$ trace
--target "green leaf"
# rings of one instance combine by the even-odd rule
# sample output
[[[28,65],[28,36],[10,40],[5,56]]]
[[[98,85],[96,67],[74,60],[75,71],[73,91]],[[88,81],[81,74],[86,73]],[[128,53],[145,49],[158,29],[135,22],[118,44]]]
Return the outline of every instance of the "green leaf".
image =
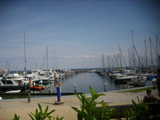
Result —
[[[33,113],[29,114],[30,118],[33,120],[34,120],[34,116],[31,114]]]
[[[20,118],[21,117],[16,114],[14,114],[14,116],[13,120],[19,120]]]
[[[73,109],[78,113],[82,112],[79,110],[77,109],[79,108],[74,107],[70,107]]]
[[[48,106],[47,106],[43,114],[44,114],[45,116],[48,111]]]
[[[38,106],[41,113],[43,113],[43,111],[41,106],[38,102]]]
[[[49,115],[53,113],[55,110],[53,110],[46,114],[47,117],[49,117]]]

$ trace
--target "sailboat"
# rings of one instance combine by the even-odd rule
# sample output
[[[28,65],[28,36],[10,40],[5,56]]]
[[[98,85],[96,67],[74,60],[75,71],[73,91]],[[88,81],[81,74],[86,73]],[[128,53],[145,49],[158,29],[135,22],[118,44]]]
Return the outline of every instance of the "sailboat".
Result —
[[[27,91],[28,89],[29,91],[29,82],[26,78],[26,55],[25,40],[25,31],[24,33],[24,48],[25,62],[25,66],[24,70],[25,72],[25,76],[21,76],[17,73],[9,74],[5,72],[8,72],[3,69],[2,68],[2,72],[3,74],[1,75],[0,84],[0,92],[5,92],[9,93],[11,91],[12,93],[16,90],[17,93],[17,90],[23,92]]]

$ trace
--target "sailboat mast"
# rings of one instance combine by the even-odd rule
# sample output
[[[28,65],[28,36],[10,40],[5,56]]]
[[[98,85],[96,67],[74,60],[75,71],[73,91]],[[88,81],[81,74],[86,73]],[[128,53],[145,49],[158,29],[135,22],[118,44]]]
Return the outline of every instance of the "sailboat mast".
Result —
[[[133,68],[137,67],[136,66],[136,62],[135,53],[135,48],[134,50],[135,46],[134,48],[135,44],[134,46],[134,41],[133,28],[131,32],[132,36],[132,41],[133,49],[132,53],[133,57]]]
[[[151,67],[153,67],[153,59],[152,54],[152,50],[151,41],[152,43],[151,36],[149,40],[150,42],[150,55],[151,63]]]
[[[26,76],[26,62],[27,64],[26,55],[26,45],[25,34],[25,30],[24,33],[24,64],[25,62],[24,71]]]
[[[47,59],[46,69],[48,70],[48,46],[46,46]]]
[[[128,47],[128,61],[129,67],[132,67],[131,63],[131,59],[130,50]]]
[[[102,68],[105,69],[105,59],[104,61],[105,57],[104,59],[104,54],[102,54]]]
[[[123,59],[125,66],[126,68],[127,66],[127,65],[122,52],[120,47],[119,45],[119,49],[120,55]]]
[[[134,47],[134,39],[133,32],[133,28],[131,32],[132,36],[132,44]]]
[[[148,60],[147,53],[147,49],[146,40],[144,40],[145,44],[145,54],[146,66],[147,70],[148,68]]]
[[[158,50],[159,52],[158,47],[159,49],[158,44],[158,38],[156,34],[155,38],[156,36],[156,53],[157,63],[157,67],[159,67],[159,60],[158,55],[159,57],[159,53]]]

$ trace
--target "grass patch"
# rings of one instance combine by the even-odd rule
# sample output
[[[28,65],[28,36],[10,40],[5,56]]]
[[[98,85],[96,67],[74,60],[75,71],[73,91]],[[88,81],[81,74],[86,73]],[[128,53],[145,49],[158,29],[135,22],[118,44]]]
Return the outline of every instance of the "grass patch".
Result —
[[[134,89],[130,90],[118,91],[121,92],[131,92],[135,93],[145,91],[148,89],[151,89],[152,91],[153,87],[145,87],[147,88]]]

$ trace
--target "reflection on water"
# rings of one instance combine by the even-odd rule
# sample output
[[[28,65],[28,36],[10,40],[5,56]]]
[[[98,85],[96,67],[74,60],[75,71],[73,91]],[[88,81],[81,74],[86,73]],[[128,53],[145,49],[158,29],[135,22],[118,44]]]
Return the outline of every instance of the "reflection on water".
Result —
[[[61,80],[60,81],[62,85],[62,92],[74,92],[74,85],[76,85],[76,91],[78,92],[89,93],[89,89],[88,86],[90,86],[95,90],[98,92],[110,91],[123,89],[127,88],[126,84],[116,84],[115,85],[114,80],[111,79],[107,76],[100,76],[99,74],[95,73],[78,73],[80,74],[75,74],[72,76],[68,78]],[[52,92],[50,93],[55,93],[56,91],[55,83],[50,83],[52,84],[47,85],[44,91],[40,91],[43,93],[47,93]]]

